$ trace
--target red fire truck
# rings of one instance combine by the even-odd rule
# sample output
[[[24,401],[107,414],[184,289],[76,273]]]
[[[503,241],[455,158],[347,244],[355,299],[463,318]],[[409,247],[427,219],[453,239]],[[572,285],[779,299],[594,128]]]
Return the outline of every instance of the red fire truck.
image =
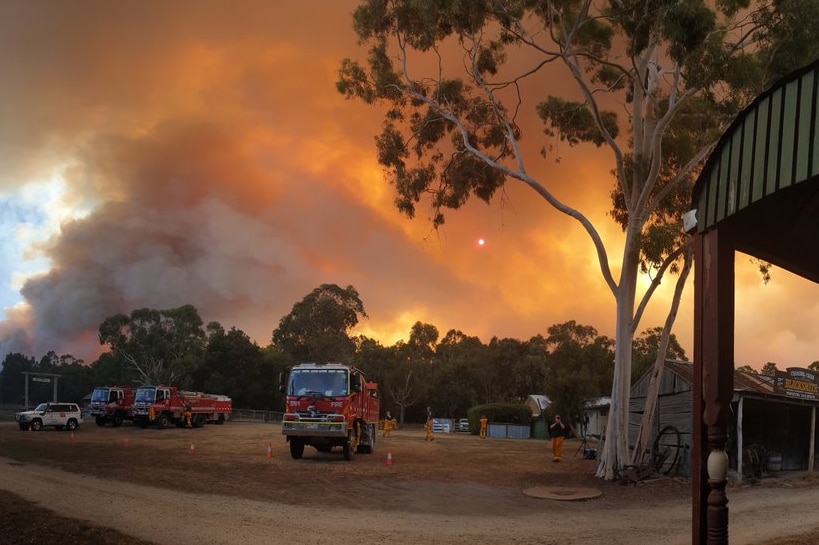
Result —
[[[366,381],[362,371],[340,363],[315,364],[305,363],[292,367],[288,378],[284,374],[279,377],[279,387],[286,395],[286,405],[282,423],[282,431],[289,443],[291,458],[302,459],[305,445],[309,445],[321,452],[329,452],[335,447],[341,447],[345,460],[350,460],[354,453],[373,453],[379,412],[378,384]]]
[[[142,386],[136,390],[132,412],[135,423],[143,428],[153,424],[162,430],[172,425],[181,426],[188,424],[186,414],[190,413],[190,427],[202,427],[206,423],[222,424],[229,418],[232,411],[232,399],[227,396],[180,390],[176,387],[168,386]]]
[[[117,427],[122,424],[124,420],[130,420],[132,416],[132,408],[134,401],[134,389],[127,387],[112,386],[110,387],[96,387],[92,393],[90,405],[90,415],[95,418],[97,426],[105,426],[106,423],[111,423],[113,427]]]

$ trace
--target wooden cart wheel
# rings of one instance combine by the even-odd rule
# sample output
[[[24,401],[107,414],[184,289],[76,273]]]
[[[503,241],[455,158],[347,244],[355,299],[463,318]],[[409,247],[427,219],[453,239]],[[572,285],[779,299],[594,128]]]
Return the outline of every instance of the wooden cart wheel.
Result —
[[[674,426],[668,425],[661,430],[654,442],[651,455],[652,463],[657,471],[664,475],[670,474],[676,466],[681,448],[680,441],[680,431]]]

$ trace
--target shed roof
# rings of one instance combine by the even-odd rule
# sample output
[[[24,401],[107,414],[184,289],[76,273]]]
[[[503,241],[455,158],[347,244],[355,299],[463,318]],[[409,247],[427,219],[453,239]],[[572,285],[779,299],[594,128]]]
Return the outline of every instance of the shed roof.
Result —
[[[541,412],[545,410],[550,406],[551,402],[547,396],[535,394],[531,394],[533,395],[529,395],[525,403],[531,410],[534,417],[539,416]]]
[[[757,374],[740,369],[735,369],[734,374],[733,391],[737,392],[786,397],[779,393],[774,392],[773,378],[763,375]],[[665,369],[679,377],[681,379],[689,383],[693,382],[693,363],[688,361],[674,360],[666,360],[665,365]]]

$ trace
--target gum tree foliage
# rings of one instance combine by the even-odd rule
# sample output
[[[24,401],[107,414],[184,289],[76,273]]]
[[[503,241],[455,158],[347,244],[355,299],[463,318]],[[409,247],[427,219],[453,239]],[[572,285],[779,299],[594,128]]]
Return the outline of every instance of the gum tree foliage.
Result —
[[[774,377],[779,370],[777,364],[774,362],[766,362],[762,367],[760,374],[764,376]]]
[[[273,403],[272,394],[276,387],[270,382],[274,374],[265,362],[262,350],[244,331],[233,327],[227,332],[218,324],[212,322],[207,326],[208,334],[207,344],[201,361],[192,372],[192,387],[198,390],[230,396],[235,407],[244,407],[271,408]]]
[[[655,327],[643,331],[639,336],[634,339],[632,353],[633,363],[632,367],[634,371],[632,377],[634,383],[646,372],[653,366],[657,357],[663,333],[663,327]],[[679,343],[675,335],[671,334],[669,340],[669,345],[667,350],[664,355],[667,359],[686,361],[686,355],[684,350]]]
[[[356,289],[352,286],[342,288],[335,284],[323,284],[314,290],[293,306],[290,313],[281,318],[278,328],[273,331],[272,342],[280,350],[289,356],[292,363],[309,362],[324,363],[332,361],[345,361],[354,353],[355,344],[349,335],[350,330],[356,326],[361,318],[367,318],[364,306]]]
[[[439,336],[439,332],[436,326],[418,321],[411,327],[407,342],[400,341],[395,345],[397,364],[388,378],[388,388],[389,394],[398,408],[398,418],[400,423],[404,422],[408,409],[416,405],[419,400],[426,399],[439,416],[440,410],[435,402],[432,391],[435,385],[433,378],[435,371],[435,349]]]
[[[479,365],[486,357],[486,348],[478,337],[465,335],[461,330],[451,329],[445,334],[436,347],[436,364],[440,369],[436,374],[436,379],[440,385],[446,385],[446,391],[435,395],[436,402],[444,413],[453,417],[463,417],[469,408],[483,401],[478,395],[481,379]]]
[[[613,368],[613,341],[607,337],[599,335],[596,329],[590,326],[577,324],[574,320],[560,324],[555,324],[549,328],[545,343],[548,354],[546,360],[545,385],[544,390],[552,402],[551,409],[565,415],[567,423],[572,423],[577,415],[583,415],[586,402],[604,396],[610,386]]]
[[[457,210],[473,197],[489,202],[509,181],[525,184],[551,206],[580,224],[596,251],[602,279],[611,292],[616,305],[614,374],[607,440],[600,458],[598,475],[611,479],[619,466],[629,463],[628,416],[632,341],[647,303],[666,272],[672,272],[687,251],[679,244],[684,240],[677,217],[685,209],[693,178],[719,136],[738,111],[773,80],[817,57],[815,24],[819,19],[819,3],[794,0],[724,0],[617,0],[594,2],[587,0],[363,0],[353,15],[354,30],[368,54],[365,61],[343,60],[337,88],[344,96],[385,107],[384,127],[376,139],[377,155],[397,193],[395,206],[410,218],[421,201],[431,206],[433,226],[443,226],[447,210]],[[599,180],[600,191],[612,195],[612,217],[624,230],[622,247],[608,248],[587,215],[555,195],[562,181],[535,177],[531,165],[542,158],[521,148],[523,117],[539,118],[548,139],[574,146],[604,146],[610,153],[612,178]],[[652,286],[638,294],[638,273],[653,268]],[[559,95],[551,84],[558,79],[574,83],[574,91]],[[544,144],[540,153],[547,157],[552,150]]]
[[[24,399],[25,377],[22,372],[30,372],[35,370],[35,359],[20,353],[8,353],[3,360],[2,365],[2,371],[0,371],[0,403],[6,404],[23,405]]]
[[[188,381],[192,370],[198,363],[205,347],[205,333],[202,320],[194,305],[185,305],[174,309],[160,310],[146,308],[134,310],[130,315],[120,314],[109,317],[99,327],[100,344],[108,346],[130,377],[144,384],[171,384],[189,387]]]
[[[55,351],[49,351],[41,358],[36,371],[58,375],[57,384],[57,400],[81,403],[84,396],[92,392],[94,385],[92,378],[84,361],[69,354],[58,355]],[[36,389],[40,391],[38,401],[53,401],[53,383],[44,384],[40,383]],[[30,384],[30,402],[33,402],[32,391]]]

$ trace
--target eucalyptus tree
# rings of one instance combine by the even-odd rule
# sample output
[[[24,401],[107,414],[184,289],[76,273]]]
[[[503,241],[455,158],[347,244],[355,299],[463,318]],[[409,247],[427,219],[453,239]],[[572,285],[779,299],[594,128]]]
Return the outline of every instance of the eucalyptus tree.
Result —
[[[205,333],[202,320],[196,308],[190,304],[172,309],[160,310],[145,308],[135,310],[129,315],[119,314],[106,318],[99,328],[99,344],[107,346],[122,363],[124,369],[142,384],[174,383],[186,386],[193,368],[197,365],[205,347]]]
[[[227,331],[210,323],[207,328],[210,332],[201,362],[192,372],[192,386],[196,389],[231,396],[234,406],[241,408],[259,408],[271,406],[270,391],[275,389],[273,374],[268,374],[261,348],[243,331],[234,327]]]
[[[2,370],[0,370],[0,403],[5,404],[10,404],[23,405],[25,386],[26,388],[26,376],[22,373],[36,371],[36,363],[34,358],[20,353],[13,353],[11,352],[6,354],[2,362]]]
[[[674,219],[697,171],[722,131],[742,106],[776,77],[817,56],[815,29],[819,16],[817,3],[792,0],[748,0],[688,1],[643,0],[363,0],[353,15],[353,25],[361,43],[369,48],[367,61],[343,60],[337,88],[343,95],[386,107],[383,129],[376,139],[377,154],[397,192],[396,208],[411,218],[421,200],[431,205],[433,226],[444,225],[446,211],[461,208],[472,196],[489,202],[509,180],[526,185],[552,207],[580,224],[597,255],[600,273],[615,302],[615,364],[607,440],[601,453],[598,475],[613,479],[615,468],[629,463],[628,416],[632,342],[647,304],[665,274],[672,270],[686,252],[680,227]],[[612,179],[603,174],[598,187],[612,197],[612,216],[624,229],[622,246],[608,247],[588,215],[557,195],[562,180],[534,176],[533,163],[552,151],[545,145],[538,154],[521,145],[525,115],[539,118],[547,135],[570,145],[604,146],[610,152]],[[641,269],[652,268],[651,287],[638,294],[638,277]],[[573,90],[566,93],[555,81],[572,82]]]
[[[529,350],[528,343],[517,339],[492,337],[487,346],[487,355],[489,378],[494,382],[496,390],[496,398],[492,401],[512,403],[525,401],[528,395],[540,393],[544,376],[544,368],[533,365],[529,357]]]
[[[566,414],[567,420],[583,412],[586,402],[601,397],[607,390],[611,382],[614,354],[612,348],[613,341],[608,337],[600,335],[594,327],[580,324],[574,321],[549,326],[545,346],[548,352],[545,376],[545,392],[552,402],[556,409]]]
[[[449,415],[463,417],[468,409],[487,400],[480,396],[484,379],[482,372],[482,362],[487,359],[487,348],[478,337],[466,335],[460,330],[450,329],[441,339],[436,347],[436,364],[440,369],[436,375],[437,379],[447,386],[447,393],[444,401],[444,396],[440,395],[436,396],[436,400]]]
[[[277,348],[290,356],[292,363],[307,362],[325,363],[329,361],[343,361],[352,356],[355,350],[355,344],[348,334],[367,314],[358,292],[352,285],[342,288],[335,284],[322,284],[301,300],[293,305],[291,312],[281,318],[278,327],[272,332],[272,342]]]

